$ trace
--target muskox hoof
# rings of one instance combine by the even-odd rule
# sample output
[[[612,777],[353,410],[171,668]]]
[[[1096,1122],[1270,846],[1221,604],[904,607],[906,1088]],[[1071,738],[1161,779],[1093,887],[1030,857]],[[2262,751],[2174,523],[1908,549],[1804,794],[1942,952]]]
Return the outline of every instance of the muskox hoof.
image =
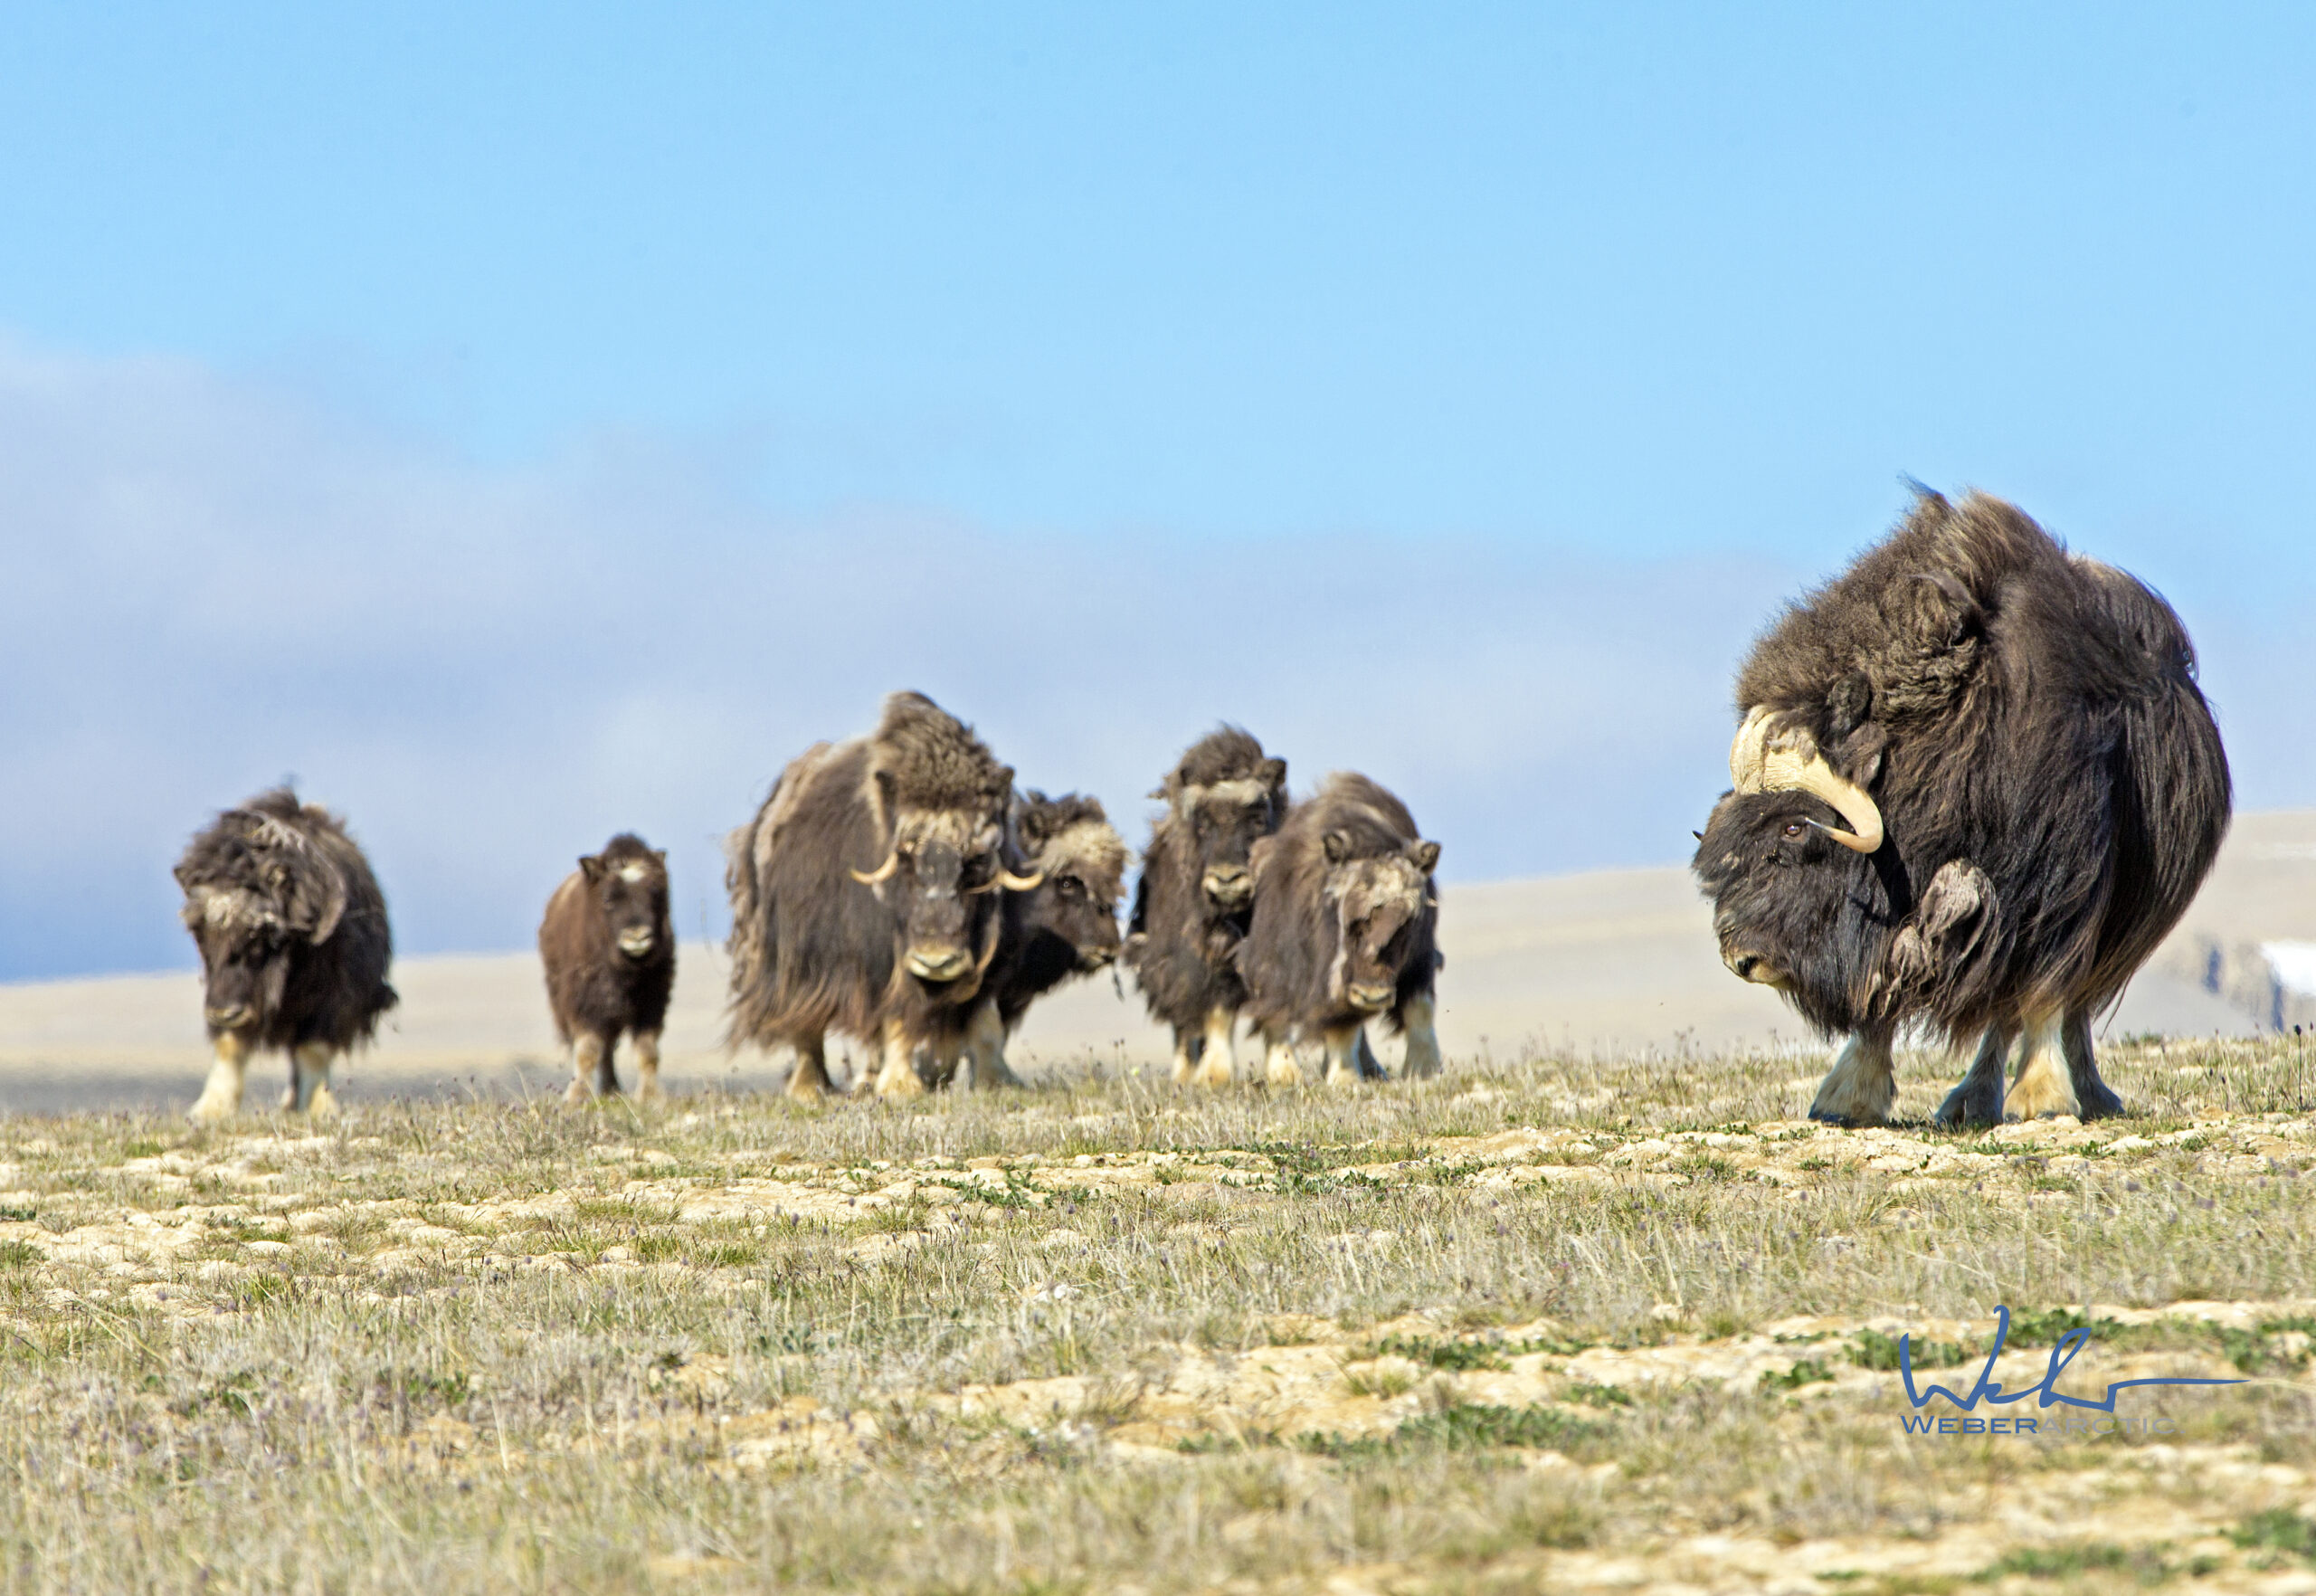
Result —
[[[656,1076],[647,1076],[640,1084],[636,1097],[640,1103],[657,1103],[663,1099],[663,1091]]]
[[[567,1104],[581,1104],[590,1100],[593,1094],[588,1085],[583,1081],[574,1081],[566,1088],[565,1099]]]
[[[1968,1081],[1957,1086],[1950,1092],[1933,1116],[1933,1123],[1943,1128],[1960,1128],[1989,1126],[2001,1122],[2002,1105],[1998,1078],[1992,1085],[1991,1090],[1979,1088]]]
[[[310,1118],[318,1120],[332,1120],[339,1116],[340,1107],[332,1091],[326,1086],[317,1086],[314,1090],[308,1105],[307,1113]]]
[[[2122,1098],[2101,1079],[2078,1088],[2080,1102],[2079,1115],[2083,1121],[2126,1116],[2130,1113]]]
[[[1219,1088],[1229,1086],[1234,1078],[1234,1070],[1230,1060],[1210,1058],[1195,1069],[1191,1077],[1192,1084],[1210,1088]]]
[[[220,1097],[214,1097],[205,1093],[192,1107],[188,1112],[188,1118],[198,1124],[213,1124],[232,1118],[238,1111],[238,1106]]]

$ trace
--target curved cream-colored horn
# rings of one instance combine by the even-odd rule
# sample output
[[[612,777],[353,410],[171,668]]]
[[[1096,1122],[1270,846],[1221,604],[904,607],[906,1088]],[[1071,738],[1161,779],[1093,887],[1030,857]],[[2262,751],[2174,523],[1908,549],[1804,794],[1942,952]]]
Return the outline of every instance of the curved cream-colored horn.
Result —
[[[1027,892],[1034,889],[1041,884],[1045,872],[1039,869],[1027,876],[1017,876],[1001,867],[997,879],[998,884],[1007,890],[1018,892]]]
[[[865,885],[874,886],[890,878],[897,871],[898,861],[898,850],[896,847],[875,871],[866,873],[848,868],[850,874],[858,881]]]
[[[1803,746],[1770,746],[1770,710],[1758,706],[1751,710],[1732,742],[1730,757],[1732,785],[1740,793],[1800,791],[1819,798],[1835,809],[1852,829],[1847,832],[1824,827],[1827,837],[1861,855],[1877,852],[1884,838],[1884,826],[1877,806],[1866,792],[1836,774],[1805,733],[1796,738]]]

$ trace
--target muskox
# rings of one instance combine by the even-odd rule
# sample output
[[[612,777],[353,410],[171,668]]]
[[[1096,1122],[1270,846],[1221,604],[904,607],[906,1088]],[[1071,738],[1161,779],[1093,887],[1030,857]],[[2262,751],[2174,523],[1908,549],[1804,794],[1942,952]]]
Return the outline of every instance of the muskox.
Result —
[[[1097,799],[1073,793],[1053,799],[1033,790],[1015,802],[1012,826],[1035,888],[1002,893],[1003,927],[963,1041],[969,1082],[975,1088],[1020,1084],[1003,1059],[1003,1046],[1035,1001],[1067,980],[1109,967],[1122,945],[1116,915],[1129,852]],[[956,1059],[939,1060],[935,1078],[945,1080],[954,1070]]]
[[[1759,641],[1739,676],[1732,791],[1718,803],[1694,857],[1727,965],[1742,978],[1772,985],[1820,1032],[1848,1036],[1810,1111],[1816,1118],[1853,1125],[1882,1122],[1895,1096],[1891,1045],[1911,1022],[1956,1045],[1976,1039],[1977,1059],[1937,1113],[1945,1125],[2123,1111],[2094,1065],[2089,1026],[2178,920],[2210,868],[2230,819],[2230,777],[2220,737],[2198,687],[2188,633],[2165,601],[2128,575],[2066,550],[2014,506],[1974,492],[1956,504],[1925,489],[1892,537],[1784,615]],[[2002,1074],[2013,1041],[2025,1037],[2007,1097]]]
[[[1332,1085],[1383,1074],[1364,1042],[1364,1021],[1381,1015],[1407,1039],[1403,1074],[1413,1078],[1436,1075],[1441,1067],[1434,1024],[1438,903],[1432,875],[1441,849],[1422,838],[1402,802],[1361,774],[1338,773],[1328,777],[1316,794],[1296,806],[1277,832],[1253,849],[1254,897],[1250,926],[1237,955],[1248,992],[1246,1012],[1267,1042],[1267,1076],[1273,1085],[1294,1085],[1303,1078],[1294,1053],[1295,1040],[1316,1038],[1324,1046],[1325,1079]]]
[[[612,1054],[622,1033],[631,1036],[637,1068],[639,1097],[648,1100],[659,1096],[659,1044],[675,974],[676,947],[670,918],[665,856],[631,833],[615,835],[600,854],[584,856],[550,898],[537,937],[557,1037],[571,1050],[574,1078],[566,1095],[572,1102],[620,1091]]]
[[[789,1093],[811,1099],[829,1091],[824,1038],[831,1029],[875,1045],[881,1059],[874,1087],[881,1096],[923,1091],[913,1056],[954,1057],[998,948],[1004,920],[1001,893],[1031,889],[1007,824],[1013,776],[966,727],[918,693],[902,692],[887,698],[879,728],[866,739],[812,747],[786,767],[754,819],[726,839],[727,882],[732,905],[730,1040],[795,1050]]]
[[[1175,1039],[1173,1078],[1219,1086],[1233,1078],[1233,1028],[1247,993],[1237,964],[1237,951],[1249,922],[1253,888],[1249,854],[1255,842],[1277,831],[1286,813],[1286,762],[1266,756],[1258,741],[1240,728],[1224,726],[1191,746],[1153,796],[1166,803],[1144,852],[1123,959],[1134,972],[1151,1015],[1172,1027]]]
[[[323,1116],[337,1112],[328,1079],[335,1057],[374,1037],[377,1020],[398,1001],[386,981],[393,946],[384,902],[368,863],[338,819],[283,786],[223,812],[189,843],[174,873],[185,897],[182,915],[199,948],[204,970],[204,1020],[214,1054],[211,1074],[191,1113],[197,1120],[227,1117],[240,1110],[248,1057],[256,1050],[279,1049],[290,1055],[291,1079],[282,1107]]]

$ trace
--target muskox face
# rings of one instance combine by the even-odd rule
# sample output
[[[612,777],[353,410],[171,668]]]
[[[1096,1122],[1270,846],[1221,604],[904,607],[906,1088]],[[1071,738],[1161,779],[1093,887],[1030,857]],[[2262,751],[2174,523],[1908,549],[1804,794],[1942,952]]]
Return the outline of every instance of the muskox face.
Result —
[[[1244,909],[1251,900],[1253,887],[1249,856],[1254,844],[1277,830],[1283,806],[1280,802],[1286,770],[1283,760],[1267,759],[1257,776],[1185,788],[1176,802],[1182,823],[1190,840],[1204,896],[1214,907],[1228,914]]]
[[[946,986],[982,969],[994,947],[998,889],[1010,879],[1001,853],[1002,831],[996,823],[945,812],[902,815],[891,853],[878,871],[864,877],[899,920],[901,962],[910,976],[931,986]]]
[[[1028,896],[1024,912],[1025,928],[1030,935],[1054,936],[1076,951],[1076,968],[1084,973],[1098,972],[1116,960],[1122,943],[1115,910],[1122,889],[1122,848],[1120,863],[1105,866],[1105,860],[1064,855],[1041,859],[1042,880]]]
[[[257,892],[201,886],[189,890],[182,914],[202,955],[204,976],[204,1020],[211,1035],[251,1031],[281,1005],[295,946],[302,938],[291,928],[280,906]]]
[[[669,913],[669,885],[664,851],[620,845],[629,840],[620,839],[602,854],[580,858],[579,865],[621,956],[634,963],[647,959],[672,936]]]
[[[1337,936],[1336,955],[1329,971],[1329,997],[1361,1013],[1379,1013],[1391,1007],[1410,955],[1415,927],[1434,905],[1429,879],[1439,855],[1439,844],[1423,840],[1391,855],[1350,858],[1351,841],[1343,832],[1329,831],[1322,841],[1329,864],[1323,896],[1334,916]]]
[[[1889,925],[1884,892],[1870,860],[1837,841],[1833,833],[1845,823],[1830,804],[1810,793],[1786,792],[1726,793],[1716,806],[1693,859],[1693,868],[1714,906],[1714,926],[1724,964],[1742,979],[1778,988],[1811,1023],[1830,1032],[1856,1031]]]

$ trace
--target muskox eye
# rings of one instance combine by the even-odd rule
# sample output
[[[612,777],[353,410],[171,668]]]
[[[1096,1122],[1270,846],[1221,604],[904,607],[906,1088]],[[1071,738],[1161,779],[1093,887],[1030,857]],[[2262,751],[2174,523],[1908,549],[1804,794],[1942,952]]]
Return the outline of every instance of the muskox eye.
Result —
[[[1799,838],[1805,833],[1807,827],[1803,822],[1789,822],[1783,828],[1783,835],[1789,839]]]

